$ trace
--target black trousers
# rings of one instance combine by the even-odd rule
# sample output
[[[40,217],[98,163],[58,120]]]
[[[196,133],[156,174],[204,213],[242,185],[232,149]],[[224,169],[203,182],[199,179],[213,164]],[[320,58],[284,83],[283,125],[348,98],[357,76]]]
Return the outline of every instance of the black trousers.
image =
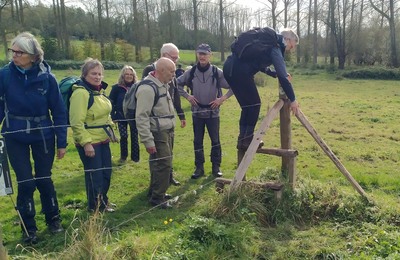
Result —
[[[112,175],[111,153],[109,143],[103,144],[97,144],[93,145],[95,153],[95,157],[88,157],[85,155],[84,148],[80,146],[77,149],[84,167],[85,177],[85,181],[86,191],[88,203],[88,209],[94,211],[99,207],[99,210],[104,210],[108,203],[108,198],[107,194],[110,187],[111,173]]]
[[[227,58],[223,68],[224,76],[231,88],[242,109],[239,122],[240,130],[240,137],[249,136],[253,134],[260,113],[261,101],[254,79],[254,74],[251,67],[246,63],[241,61],[236,57],[231,55]]]
[[[55,153],[55,138],[46,139],[46,147],[48,152],[45,153],[44,141],[27,144],[6,136],[5,140],[10,163],[15,172],[18,184],[17,207],[28,231],[37,231],[35,219],[35,206],[33,196],[35,190],[38,189],[40,193],[40,198],[42,207],[42,211],[45,215],[45,219],[48,224],[52,222],[53,218],[59,215],[59,207],[53,182],[51,178],[51,170],[53,165]],[[31,152],[34,163],[34,173],[33,171],[30,159]]]
[[[219,132],[220,126],[220,121],[219,117],[215,118],[204,118],[192,117],[193,119],[194,142],[195,160],[195,165],[198,166],[203,165],[205,161],[204,154],[204,148],[203,143],[205,131],[206,126],[211,142],[211,162],[219,166],[221,163],[221,148]]]

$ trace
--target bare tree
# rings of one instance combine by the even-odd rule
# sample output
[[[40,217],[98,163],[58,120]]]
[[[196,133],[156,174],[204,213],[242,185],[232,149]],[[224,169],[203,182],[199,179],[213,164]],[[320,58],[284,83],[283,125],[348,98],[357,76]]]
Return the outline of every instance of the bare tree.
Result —
[[[168,32],[169,37],[168,41],[170,42],[174,42],[173,25],[172,13],[171,2],[170,0],[167,0],[167,8],[168,18],[168,22],[169,34]]]
[[[313,65],[315,65],[317,64],[318,50],[318,7],[317,0],[313,0],[314,2],[313,14],[314,14],[313,18],[314,22],[313,43]]]
[[[56,32],[58,49],[63,49],[62,43],[61,28],[61,21],[60,8],[58,0],[53,0],[53,13],[55,21]]]
[[[396,23],[395,19],[394,4],[395,0],[381,0],[382,2],[382,8],[380,9],[374,4],[372,0],[368,0],[373,8],[374,9],[381,15],[388,20],[390,33],[390,46],[391,58],[390,60],[391,66],[395,67],[399,67],[396,45],[396,36],[395,23]],[[388,11],[384,10],[385,6],[384,3],[388,3],[388,6],[386,6],[387,10]]]
[[[225,46],[225,22],[224,24],[225,19],[225,15],[224,15],[226,8],[227,8],[235,3],[236,1],[230,2],[232,3],[227,3],[223,0],[219,0],[219,22],[220,44],[221,60],[222,62],[225,61],[225,50],[224,52]]]
[[[133,35],[135,40],[135,58],[136,62],[140,62],[142,61],[141,52],[141,38],[139,35],[139,28],[140,30],[139,21],[139,16],[138,5],[138,0],[132,0],[133,16]]]
[[[295,0],[283,0],[284,10],[283,8],[284,19],[283,24],[285,28],[288,27],[288,15],[291,8],[295,3]]]
[[[104,37],[103,30],[102,13],[102,5],[101,0],[97,0],[97,6],[98,22],[99,30],[98,32],[100,44],[100,48],[101,60],[104,60],[105,58],[105,50]]]
[[[62,40],[63,44],[62,44],[64,49],[65,57],[69,59],[70,58],[70,42],[69,35],[67,27],[67,20],[65,2],[64,0],[60,0],[61,16],[61,30]]]
[[[329,24],[331,31],[332,35],[335,39],[338,61],[338,69],[344,69],[347,53],[347,47],[346,43],[347,39],[348,17],[351,7],[348,0],[330,0],[331,19],[331,23]]]
[[[153,47],[152,31],[151,26],[150,18],[149,7],[148,0],[144,0],[145,4],[146,21],[147,27],[147,41],[149,46],[150,52],[150,58],[151,60],[155,59],[155,57]]]
[[[300,0],[296,0],[296,8],[297,6],[296,15],[297,29],[297,33],[300,38]],[[297,59],[297,63],[300,63],[300,54],[302,50],[302,48],[300,44],[296,49],[297,55],[296,54]]]
[[[18,7],[17,5],[18,17],[19,19],[18,20],[23,27],[24,25],[24,19],[23,4],[22,0],[18,0]]]
[[[6,29],[2,26],[4,26],[3,17],[3,10],[6,6],[11,4],[10,1],[6,0],[0,0],[0,19],[1,37],[4,49],[5,56],[7,57],[8,48],[6,34]]]

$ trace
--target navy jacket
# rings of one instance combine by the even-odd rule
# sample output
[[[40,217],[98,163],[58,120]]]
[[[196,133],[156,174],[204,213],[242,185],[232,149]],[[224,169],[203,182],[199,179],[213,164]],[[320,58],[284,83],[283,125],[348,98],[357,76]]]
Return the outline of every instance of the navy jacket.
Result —
[[[112,86],[112,89],[110,93],[109,98],[112,104],[112,109],[111,116],[113,121],[120,120],[124,120],[125,118],[123,112],[123,102],[125,95],[127,92],[129,88],[116,84]]]
[[[67,114],[58,85],[49,65],[45,62],[34,65],[31,69],[23,71],[17,68],[13,62],[11,62],[0,70],[0,96],[2,99],[0,102],[0,122],[4,121],[2,127],[2,135],[7,138],[12,138],[24,143],[28,144],[42,141],[46,139],[57,137],[57,148],[65,148],[67,145]]]

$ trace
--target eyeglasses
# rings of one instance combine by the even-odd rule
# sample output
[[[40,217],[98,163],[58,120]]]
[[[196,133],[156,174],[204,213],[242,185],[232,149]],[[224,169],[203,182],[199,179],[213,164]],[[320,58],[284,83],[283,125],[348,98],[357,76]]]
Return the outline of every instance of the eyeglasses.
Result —
[[[17,51],[10,48],[8,48],[8,50],[10,53],[10,54],[14,55],[14,53],[16,57],[20,57],[24,54],[28,54],[25,52],[21,51]]]
[[[173,56],[168,53],[164,53],[169,56],[170,59],[174,61],[179,60],[180,57],[178,56]]]

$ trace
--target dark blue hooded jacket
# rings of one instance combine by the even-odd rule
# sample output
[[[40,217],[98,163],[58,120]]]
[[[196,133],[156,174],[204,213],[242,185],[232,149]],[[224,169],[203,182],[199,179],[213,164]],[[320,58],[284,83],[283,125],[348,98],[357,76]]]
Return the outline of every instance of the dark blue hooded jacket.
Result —
[[[11,62],[0,70],[0,96],[2,99],[0,102],[0,122],[3,122],[1,134],[7,138],[12,138],[27,144],[43,141],[52,138],[56,135],[57,139],[57,148],[65,148],[67,145],[67,118],[66,109],[63,102],[56,79],[50,71],[50,67],[45,61],[36,64],[28,70],[24,70],[17,68],[15,64]]]

